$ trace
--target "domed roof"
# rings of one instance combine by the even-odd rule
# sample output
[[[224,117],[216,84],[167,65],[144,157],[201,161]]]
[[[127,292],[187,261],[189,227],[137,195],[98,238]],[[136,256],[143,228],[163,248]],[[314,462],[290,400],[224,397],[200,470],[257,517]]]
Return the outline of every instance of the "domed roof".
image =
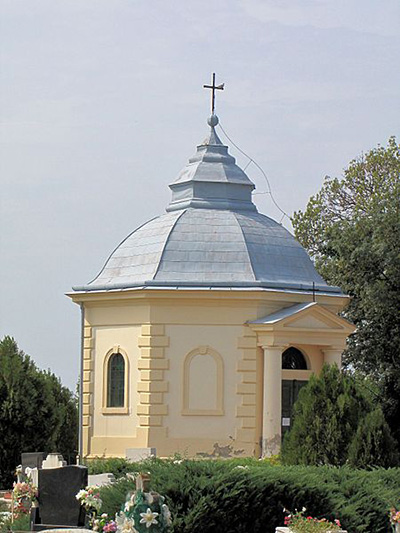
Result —
[[[132,232],[113,252],[96,278],[83,287],[75,287],[73,290],[96,291],[142,287],[177,287],[244,288],[253,287],[286,290],[316,290],[331,293],[340,293],[340,288],[328,286],[317,272],[306,252],[288,231],[272,219],[259,213],[250,196],[255,186],[247,176],[236,164],[214,130],[219,119],[213,115],[209,120],[210,132],[204,142],[197,147],[197,152],[170,187],[172,191],[172,198],[165,214],[151,220]]]

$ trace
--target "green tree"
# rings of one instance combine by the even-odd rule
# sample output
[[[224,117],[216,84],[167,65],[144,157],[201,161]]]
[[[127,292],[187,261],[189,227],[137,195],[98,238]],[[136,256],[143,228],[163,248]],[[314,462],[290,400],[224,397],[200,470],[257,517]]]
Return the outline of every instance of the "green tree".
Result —
[[[67,388],[62,386],[57,377],[50,373],[38,370],[31,358],[19,349],[14,339],[6,336],[0,342],[0,486],[11,486],[15,467],[20,463],[21,452],[35,451],[52,452],[57,451],[68,456],[75,455],[77,446],[78,420],[76,400],[72,394]]]
[[[360,422],[357,430],[349,448],[348,463],[352,466],[358,468],[364,468],[370,466],[378,466],[387,468],[399,463],[399,455],[397,451],[397,443],[391,434],[390,429],[383,415],[381,408],[377,407],[366,415]]]
[[[301,389],[298,399],[294,407],[293,427],[285,437],[281,453],[282,461],[287,464],[326,465],[339,466],[345,464],[348,458],[349,446],[353,439],[360,420],[371,410],[371,403],[357,383],[354,378],[341,372],[336,365],[325,365],[319,377],[314,375],[310,379],[309,383]]]
[[[310,199],[304,212],[296,212],[292,219],[296,237],[314,258],[317,269],[328,282],[339,286],[352,298],[344,315],[357,326],[356,332],[351,336],[344,357],[344,365],[359,372],[375,381],[385,417],[399,445],[400,439],[400,330],[400,147],[394,138],[390,138],[386,147],[379,146],[366,154],[350,162],[341,179],[327,177],[320,191]]]

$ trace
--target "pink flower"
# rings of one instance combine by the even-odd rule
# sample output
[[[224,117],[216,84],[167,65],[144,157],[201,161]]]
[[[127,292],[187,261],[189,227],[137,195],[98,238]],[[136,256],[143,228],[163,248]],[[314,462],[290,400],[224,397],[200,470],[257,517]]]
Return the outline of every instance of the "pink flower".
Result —
[[[103,527],[103,532],[110,533],[112,533],[116,531],[117,529],[117,524],[113,521],[111,521]]]

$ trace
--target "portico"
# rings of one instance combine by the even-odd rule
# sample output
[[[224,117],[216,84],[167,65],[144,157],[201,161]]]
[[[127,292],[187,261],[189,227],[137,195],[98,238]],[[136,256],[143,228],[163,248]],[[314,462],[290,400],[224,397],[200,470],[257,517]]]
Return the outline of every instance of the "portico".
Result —
[[[312,373],[318,373],[321,367],[321,363],[336,364],[341,367],[341,355],[345,347],[347,338],[354,330],[354,326],[315,302],[308,302],[287,307],[277,312],[256,320],[249,323],[250,328],[257,334],[257,345],[263,349],[263,377],[262,451],[262,455],[267,457],[279,453],[281,442],[282,412],[282,380],[299,380],[307,381]],[[308,370],[282,368],[282,353],[290,347],[302,346]],[[312,352],[312,348],[322,351],[323,358],[318,361],[307,355],[307,351]]]

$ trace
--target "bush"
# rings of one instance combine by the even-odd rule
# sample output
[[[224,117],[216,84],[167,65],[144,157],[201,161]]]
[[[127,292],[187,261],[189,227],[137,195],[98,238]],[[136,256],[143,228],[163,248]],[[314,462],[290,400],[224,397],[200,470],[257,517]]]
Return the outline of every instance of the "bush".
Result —
[[[178,464],[172,460],[155,459],[132,465],[134,470],[151,472],[152,489],[165,496],[173,518],[173,533],[242,533],[247,530],[256,533],[273,533],[277,525],[283,524],[284,517],[283,508],[292,509],[306,507],[309,515],[331,519],[338,518],[349,532],[365,533],[386,533],[388,529],[388,509],[399,501],[400,491],[398,484],[400,469],[361,471],[348,468],[289,466],[272,466],[256,460],[208,461],[184,460]],[[103,504],[102,512],[107,512],[111,515],[120,510],[128,492],[134,490],[134,481],[125,477],[113,485],[101,489]]]
[[[381,408],[379,407],[366,415],[360,423],[349,449],[348,461],[351,466],[358,468],[363,468],[371,466],[376,466],[389,467],[399,462],[399,456],[397,450],[397,443],[391,434],[390,429],[384,418]]]
[[[320,376],[313,375],[307,385],[303,387],[294,406],[293,427],[285,436],[282,447],[281,456],[283,464],[327,465],[340,466],[350,463],[358,467],[383,466],[393,466],[398,464],[398,455],[396,451],[396,444],[385,421],[381,410],[376,408],[370,396],[355,378],[340,371],[336,365],[325,365],[322,370]],[[365,442],[358,442],[362,438]]]
[[[134,463],[131,462],[126,459],[122,458],[109,458],[97,457],[97,458],[89,460],[84,461],[84,463],[88,468],[88,473],[91,475],[95,474],[108,473],[112,473],[117,479],[122,477],[128,473],[137,471]]]
[[[30,514],[26,515],[22,515],[14,519],[14,522],[11,522],[11,518],[9,517],[4,520],[0,520],[0,533],[7,533],[23,531],[30,531]]]

